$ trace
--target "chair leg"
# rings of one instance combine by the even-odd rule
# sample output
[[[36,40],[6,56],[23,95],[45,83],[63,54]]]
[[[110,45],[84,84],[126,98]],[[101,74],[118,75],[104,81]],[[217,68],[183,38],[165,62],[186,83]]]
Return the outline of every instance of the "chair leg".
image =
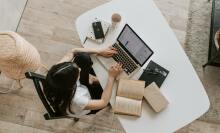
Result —
[[[79,120],[79,118],[74,118],[74,120],[73,118],[74,122],[78,122]]]
[[[21,80],[16,80],[17,84],[18,82],[19,88],[18,89],[24,88],[23,87],[21,83]]]
[[[208,64],[209,66],[211,62],[209,61],[201,67],[205,68]]]
[[[205,64],[201,67],[205,68],[208,64],[209,66],[216,58],[217,60],[217,56],[218,57],[220,52],[219,51],[216,55]]]
[[[6,94],[11,92],[12,90],[9,88],[3,88],[6,90],[2,90],[1,89],[0,94]],[[1,70],[0,73],[1,74]],[[1,76],[2,76],[3,75],[1,75]]]
[[[19,90],[23,88],[22,83],[21,85],[21,80],[16,80],[16,82],[13,82],[10,88],[6,91],[5,90],[5,94],[8,93],[12,92],[13,91],[14,92]],[[17,86],[15,90],[15,84],[18,84],[18,89]]]
[[[49,71],[48,67],[46,65],[42,64],[40,65],[47,71]]]
[[[13,90],[8,89],[4,91],[0,91],[0,94],[6,94],[11,92]]]
[[[9,88],[3,91],[0,91],[0,94],[6,94],[11,92],[12,90]]]
[[[11,87],[6,90],[2,91],[0,91],[0,94],[5,94],[9,93],[13,91],[15,91],[22,88],[23,88],[23,87],[20,80],[16,80],[17,85],[18,83],[18,88],[15,89],[17,90],[14,90],[15,84],[14,86],[15,82],[12,83]]]

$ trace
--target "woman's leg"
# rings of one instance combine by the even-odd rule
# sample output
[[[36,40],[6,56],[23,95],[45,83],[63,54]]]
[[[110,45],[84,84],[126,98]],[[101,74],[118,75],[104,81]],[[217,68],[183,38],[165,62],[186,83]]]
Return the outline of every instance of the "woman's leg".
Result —
[[[75,55],[75,59],[74,61],[81,69],[80,76],[80,80],[81,84],[86,85],[88,88],[91,95],[92,99],[100,99],[102,94],[102,88],[100,84],[92,85],[89,84],[89,74],[95,75],[95,73],[92,68],[92,65],[93,63],[89,55],[90,54],[84,53],[78,53]]]
[[[81,68],[80,76],[80,80],[81,84],[88,86],[89,84],[89,72],[91,71],[93,62],[92,61],[90,57],[87,53],[77,53],[75,56],[74,62]]]

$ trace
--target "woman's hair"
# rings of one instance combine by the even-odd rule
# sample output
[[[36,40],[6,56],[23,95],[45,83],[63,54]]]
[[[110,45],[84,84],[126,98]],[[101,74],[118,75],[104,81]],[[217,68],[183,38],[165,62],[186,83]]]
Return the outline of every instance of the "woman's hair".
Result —
[[[62,114],[66,114],[66,110],[70,104],[73,97],[75,93],[76,89],[76,84],[79,74],[79,70],[75,63],[69,62],[65,62],[53,66],[48,72],[47,77],[46,75],[46,80],[44,88],[44,92],[47,98],[51,105],[57,112],[58,113]]]

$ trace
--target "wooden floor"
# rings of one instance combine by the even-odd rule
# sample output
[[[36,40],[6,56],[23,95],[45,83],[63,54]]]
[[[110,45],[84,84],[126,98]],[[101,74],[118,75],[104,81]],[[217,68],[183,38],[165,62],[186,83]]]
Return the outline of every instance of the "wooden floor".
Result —
[[[76,47],[80,47],[80,43],[74,23],[78,16],[86,11],[111,0],[28,0],[28,2],[21,19],[17,32],[27,39],[30,42],[39,50],[43,63],[49,67],[55,63],[70,49]],[[24,88],[13,93],[0,95],[0,133],[47,133],[56,132],[67,133],[98,132],[102,133],[107,132],[115,132],[119,133],[125,131],[117,119],[111,112],[109,108],[107,108],[96,116],[89,116],[88,119],[83,119],[76,123],[69,119],[45,121],[43,117],[44,109],[35,92],[31,81],[25,79],[23,80]],[[176,34],[182,46],[184,46],[188,13],[188,8],[189,0],[155,0],[156,3],[165,17]],[[194,132],[191,132],[189,128],[184,128],[177,133],[198,133],[204,125],[210,128],[202,131],[214,131],[219,128],[218,125],[211,124],[199,121],[196,121],[189,126],[195,129],[199,129]],[[1,83],[0,85],[1,89],[7,88],[14,82],[3,77],[5,76],[1,76]],[[211,128],[216,126],[215,130]]]

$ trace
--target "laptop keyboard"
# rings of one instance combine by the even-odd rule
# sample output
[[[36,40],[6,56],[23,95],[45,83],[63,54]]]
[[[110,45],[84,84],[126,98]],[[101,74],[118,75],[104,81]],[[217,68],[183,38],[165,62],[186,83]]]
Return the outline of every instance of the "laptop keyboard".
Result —
[[[113,55],[113,59],[117,62],[122,64],[122,67],[123,69],[128,75],[134,71],[137,67],[137,66],[131,58],[129,58],[129,56],[122,50],[120,46],[117,46],[119,45],[115,43],[115,44],[112,45],[112,47],[116,48],[118,53],[118,54]]]

